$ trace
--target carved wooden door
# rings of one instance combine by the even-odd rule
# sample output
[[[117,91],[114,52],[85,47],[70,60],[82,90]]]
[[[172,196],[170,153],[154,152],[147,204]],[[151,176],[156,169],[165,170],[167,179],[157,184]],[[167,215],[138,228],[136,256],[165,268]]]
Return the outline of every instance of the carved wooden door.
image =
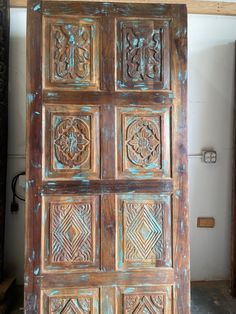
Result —
[[[67,313],[90,314],[173,313],[189,313],[189,262],[187,184],[186,119],[186,8],[182,5],[95,3],[71,1],[40,1],[29,0],[28,5],[28,148],[27,173],[26,256],[25,313]]]

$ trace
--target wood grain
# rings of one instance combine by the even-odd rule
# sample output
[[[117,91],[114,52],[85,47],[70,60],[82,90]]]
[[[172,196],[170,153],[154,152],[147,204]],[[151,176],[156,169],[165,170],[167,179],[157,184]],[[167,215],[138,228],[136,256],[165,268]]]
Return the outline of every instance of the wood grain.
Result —
[[[206,1],[202,1],[194,0],[196,1],[186,0],[156,0],[158,1],[152,0],[114,0],[114,2],[118,2],[139,3],[160,3],[181,4],[185,4],[187,5],[187,9],[189,14],[200,14],[223,15],[229,15],[233,16],[236,15],[236,3],[234,2],[226,2]],[[10,0],[10,7],[15,8],[26,8],[27,6],[27,0]],[[113,2],[112,0],[108,0],[107,2]],[[101,0],[102,3],[103,0]],[[90,1],[92,0],[87,0]]]
[[[26,265],[25,312],[30,313],[50,313],[72,311],[77,312],[78,304],[83,311],[87,308],[92,313],[100,313],[96,303],[101,304],[103,313],[118,311],[133,305],[142,312],[146,311],[190,314],[189,257],[189,225],[187,195],[187,124],[186,100],[187,80],[187,14],[185,5],[136,4],[65,1],[44,1],[40,3],[32,0],[28,5],[28,35],[27,62],[28,66],[27,157]],[[110,302],[106,302],[105,293]]]

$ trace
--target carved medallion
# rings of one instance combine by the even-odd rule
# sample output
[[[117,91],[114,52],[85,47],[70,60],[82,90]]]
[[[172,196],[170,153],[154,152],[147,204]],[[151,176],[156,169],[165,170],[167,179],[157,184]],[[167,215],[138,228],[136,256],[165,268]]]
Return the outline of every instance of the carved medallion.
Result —
[[[70,118],[68,117],[60,122],[56,127],[55,132],[54,146],[55,148],[55,156],[58,161],[65,167],[73,168],[81,166],[85,162],[86,162],[90,155],[90,131],[89,127],[83,119],[77,118]]]
[[[162,203],[156,202],[146,202],[124,201],[123,205],[124,207],[124,215],[125,219],[124,224],[125,235],[124,233],[125,241],[125,261],[143,261],[152,259],[159,259],[159,260],[163,258],[164,239],[163,228],[163,223],[164,207]]]
[[[153,122],[149,119],[142,118],[138,118],[130,124],[127,129],[126,137],[127,153],[128,158],[134,165],[142,167],[148,167],[149,165],[156,164],[160,167],[160,125]]]
[[[92,262],[93,258],[93,249],[92,245],[93,241],[92,228],[92,206],[88,203],[60,203],[56,204],[51,204],[50,210],[51,216],[51,256],[52,262]]]
[[[158,294],[160,295],[154,294],[152,295],[125,295],[124,298],[124,309],[125,309],[124,313],[127,314],[144,314],[142,313],[149,314],[164,314],[165,307],[164,302],[164,295]]]
[[[54,313],[59,314],[90,314],[91,312],[91,299],[86,297],[86,298],[69,299],[61,298],[51,298],[50,301],[50,314]]]

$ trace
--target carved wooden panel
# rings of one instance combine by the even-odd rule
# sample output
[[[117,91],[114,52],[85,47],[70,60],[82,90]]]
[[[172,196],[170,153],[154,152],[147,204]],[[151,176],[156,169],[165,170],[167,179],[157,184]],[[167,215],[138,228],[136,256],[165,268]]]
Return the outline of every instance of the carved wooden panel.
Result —
[[[44,176],[46,180],[51,178],[64,180],[69,179],[71,180],[91,178],[98,178],[100,173],[99,134],[99,107],[81,106],[67,106],[47,105],[44,111],[45,115],[44,136],[45,145],[44,168]]]
[[[42,291],[42,314],[99,314],[99,293],[98,289],[91,288],[89,289],[66,288],[62,289],[46,290]]]
[[[151,90],[166,89],[170,89],[169,68],[170,57],[169,54],[169,21],[154,19],[156,20],[136,19],[122,19],[117,22],[117,38],[118,36],[117,53],[118,64],[117,71],[117,88],[122,89]]]
[[[25,308],[27,313],[113,313],[148,313],[162,312],[166,314],[189,313],[189,258],[188,233],[186,111],[186,10],[184,5],[112,3],[81,1],[28,0],[27,75],[28,112],[27,123],[27,182]],[[131,295],[138,297],[134,307],[127,307]],[[98,307],[91,308],[95,298]]]
[[[131,195],[125,194],[117,196],[117,208],[118,214],[117,235],[117,267],[122,269],[131,268],[150,267],[171,266],[172,262],[172,232],[171,203],[170,195],[135,194]]]
[[[74,196],[45,196],[43,199],[43,215],[44,225],[42,229],[43,260],[43,269],[46,271],[53,271],[62,270],[67,268],[72,269],[98,268],[99,264],[100,232],[100,225],[95,221],[99,221],[100,211],[100,202],[98,196]]]
[[[152,178],[162,177],[166,177],[170,176],[170,119],[168,107],[159,110],[148,106],[146,107],[130,107],[132,108],[121,107],[117,109],[118,113],[118,126],[121,130],[121,132],[117,132],[118,136],[118,177]]]
[[[99,65],[100,61],[99,50],[99,22],[97,18],[70,17],[65,17],[61,18],[45,18],[44,23],[45,33],[50,33],[50,37],[46,36],[44,57],[48,67],[44,69],[45,83],[45,87],[62,88],[77,88],[81,90],[96,90],[100,88],[99,77]]]
[[[129,287],[121,288],[120,291],[121,298],[120,305],[123,309],[122,313],[127,314],[139,314],[143,313],[154,314],[172,314],[172,288],[167,286],[161,287]]]

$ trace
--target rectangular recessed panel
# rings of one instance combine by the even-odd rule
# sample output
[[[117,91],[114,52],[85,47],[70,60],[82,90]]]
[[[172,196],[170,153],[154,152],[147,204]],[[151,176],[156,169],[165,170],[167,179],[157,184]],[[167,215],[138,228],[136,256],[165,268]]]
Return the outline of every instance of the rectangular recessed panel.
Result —
[[[156,267],[167,266],[171,267],[172,261],[172,229],[171,206],[171,195],[136,194],[128,195],[129,194],[117,195],[117,213],[118,217],[117,222],[117,244],[116,249],[117,259],[117,269],[123,269],[149,267]]]
[[[56,196],[47,196],[43,197],[43,210],[42,217],[43,221],[42,236],[42,267],[43,271],[50,271],[52,272],[70,270],[89,270],[99,268],[100,254],[100,227],[99,223],[100,211],[100,200],[99,196],[76,196],[70,195],[68,196],[58,195]]]
[[[164,286],[152,286],[148,287],[143,285],[142,287],[136,287],[132,286],[120,287],[119,290],[118,308],[118,313],[129,314],[139,313],[158,314],[171,314],[173,308],[172,304],[173,300],[172,291],[172,287],[163,285]]]
[[[56,17],[44,18],[45,45],[44,54],[45,65],[44,70],[44,82],[45,88],[61,88],[85,90],[98,90],[100,87],[100,74],[99,65],[100,61],[99,48],[99,38],[100,32],[99,19],[91,17],[89,18],[78,16],[64,17],[66,16],[60,16]]]
[[[41,313],[44,314],[76,314],[99,314],[99,289],[91,288],[86,289],[80,288],[73,288],[70,287],[66,288],[52,289],[42,290],[41,295],[42,304],[41,307]]]
[[[160,19],[144,19],[128,18],[117,21],[117,89],[122,90],[122,89],[143,90],[149,91],[158,90],[166,90],[170,88],[170,81],[169,64],[170,60],[169,43],[169,21]]]
[[[117,108],[117,157],[118,165],[117,176],[120,178],[128,178],[145,179],[143,178],[155,179],[165,177],[170,177],[170,115],[169,108],[156,109],[147,105],[143,107],[134,106]]]
[[[100,161],[99,138],[99,107],[86,105],[82,106],[64,105],[46,105],[44,108],[44,133],[45,151],[43,163],[43,173],[45,179],[71,180],[93,178],[98,178],[100,175]]]

